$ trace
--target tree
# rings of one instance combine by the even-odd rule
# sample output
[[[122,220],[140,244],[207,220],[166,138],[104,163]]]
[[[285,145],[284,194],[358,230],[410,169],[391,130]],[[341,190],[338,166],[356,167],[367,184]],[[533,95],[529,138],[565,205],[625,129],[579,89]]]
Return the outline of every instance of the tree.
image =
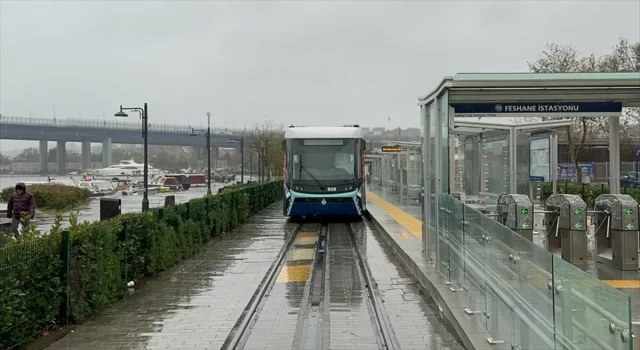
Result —
[[[26,148],[20,153],[14,157],[13,161],[22,163],[24,162],[28,162],[32,163],[39,162],[40,154],[39,155],[39,150],[35,148]]]
[[[10,159],[6,157],[1,153],[0,154],[0,164],[9,164],[11,163]]]
[[[540,57],[534,62],[528,62],[529,70],[535,73],[578,73],[601,72],[634,71],[639,71],[640,43],[630,45],[626,39],[620,39],[612,54],[598,57],[592,54],[587,56],[581,56],[574,46],[569,44],[565,45],[559,45],[555,43],[547,44]],[[579,162],[589,149],[587,139],[608,136],[608,118],[596,117],[547,117],[540,120],[568,120],[572,122],[570,126],[562,128],[558,136],[567,140],[569,161],[575,165],[578,173],[577,179],[580,183],[582,177]],[[624,140],[628,140],[627,130],[629,125],[637,119],[637,111],[625,110],[621,119],[622,140],[621,144],[625,144]]]
[[[281,176],[283,167],[283,154],[281,144],[284,137],[284,125],[275,123],[265,117],[265,121],[261,124],[256,123],[253,129],[250,133],[248,145],[249,150],[258,154],[260,167],[259,174],[266,175],[269,181],[271,174],[269,170],[273,169],[276,176]]]

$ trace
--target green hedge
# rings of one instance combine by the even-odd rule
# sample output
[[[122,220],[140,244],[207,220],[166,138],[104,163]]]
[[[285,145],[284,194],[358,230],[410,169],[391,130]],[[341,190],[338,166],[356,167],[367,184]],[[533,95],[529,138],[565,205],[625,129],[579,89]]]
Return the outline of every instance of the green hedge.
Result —
[[[583,191],[583,186],[579,184],[567,182],[557,182],[557,192],[560,193],[573,194],[580,195],[587,204],[588,208],[593,208],[596,198],[600,195],[609,193],[609,188],[605,185],[585,185]],[[621,193],[630,195],[633,198],[640,203],[640,189],[634,188],[621,188]],[[552,193],[552,183],[544,183],[541,187],[541,198],[544,202]]]
[[[72,322],[82,322],[122,298],[125,292],[127,282],[156,274],[197,253],[210,238],[229,231],[258,211],[282,198],[282,181],[236,187],[216,195],[191,200],[187,203],[137,214],[124,214],[109,220],[90,223],[77,223],[77,216],[71,215],[68,236],[55,226],[46,237],[28,236],[20,241],[0,249],[0,349],[9,348],[26,342],[44,330]],[[69,309],[63,307],[68,299]],[[64,247],[68,246],[69,250],[66,255]]]
[[[90,192],[86,189],[59,184],[34,184],[32,185],[27,185],[27,191],[34,195],[38,209],[51,210],[63,210],[73,208],[85,203],[90,199]],[[14,186],[3,189],[0,193],[0,201],[7,203],[11,195],[15,190]]]

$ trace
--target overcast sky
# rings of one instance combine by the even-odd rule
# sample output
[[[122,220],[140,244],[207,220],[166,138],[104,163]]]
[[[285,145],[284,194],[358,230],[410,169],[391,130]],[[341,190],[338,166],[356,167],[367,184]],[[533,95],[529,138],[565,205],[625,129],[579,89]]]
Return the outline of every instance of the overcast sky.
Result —
[[[333,124],[358,123],[369,126],[419,126],[416,98],[432,90],[444,76],[462,72],[514,72],[527,70],[526,61],[535,59],[547,42],[572,43],[582,52],[600,55],[609,52],[621,35],[632,41],[640,40],[640,1],[444,1],[183,1],[0,1],[0,111],[3,115],[52,117],[55,111],[56,117],[111,118],[120,104],[138,106],[148,101],[150,122],[206,124],[206,112],[211,110],[215,126],[249,127],[267,117],[286,124]]]

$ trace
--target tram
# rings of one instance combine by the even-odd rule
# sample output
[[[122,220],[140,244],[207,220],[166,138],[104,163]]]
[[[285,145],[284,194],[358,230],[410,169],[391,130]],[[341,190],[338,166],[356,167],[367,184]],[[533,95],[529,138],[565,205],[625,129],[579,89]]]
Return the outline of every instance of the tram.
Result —
[[[364,154],[366,143],[362,136],[362,131],[358,125],[337,127],[303,127],[291,126],[286,130],[283,142],[284,160],[284,187],[283,214],[294,219],[309,217],[361,217],[366,210],[365,171]]]

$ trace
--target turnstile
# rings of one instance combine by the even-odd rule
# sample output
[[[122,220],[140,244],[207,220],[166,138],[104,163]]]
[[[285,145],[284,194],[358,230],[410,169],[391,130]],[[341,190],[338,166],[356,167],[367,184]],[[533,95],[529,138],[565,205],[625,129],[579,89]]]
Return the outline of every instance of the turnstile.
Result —
[[[533,204],[528,196],[520,194],[503,194],[498,199],[497,207],[498,217],[497,221],[509,228],[530,241],[533,241],[533,228],[534,224],[533,219]]]
[[[593,218],[596,229],[595,235],[596,241],[596,249],[595,260],[624,271],[637,271],[639,267],[638,260],[638,232],[639,228],[638,223],[638,204],[631,196],[623,194],[602,194],[596,198]]]
[[[545,215],[544,222],[546,226],[546,249],[553,254],[560,254],[563,259],[580,268],[585,269],[587,266],[587,237],[586,233],[587,227],[586,221],[587,213],[586,203],[578,195],[564,194],[554,194],[547,198],[545,202]]]

